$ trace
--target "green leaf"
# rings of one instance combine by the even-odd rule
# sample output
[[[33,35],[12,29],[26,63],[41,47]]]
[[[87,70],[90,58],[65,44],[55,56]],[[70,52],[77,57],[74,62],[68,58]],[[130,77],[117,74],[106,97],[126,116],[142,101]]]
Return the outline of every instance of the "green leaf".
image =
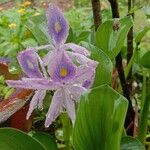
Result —
[[[88,37],[90,33],[89,31],[82,31],[77,37],[74,42],[77,43],[81,42],[82,41],[87,41]]]
[[[96,46],[103,50],[111,59],[114,59],[121,50],[121,49],[123,46],[127,36],[129,30],[132,26],[133,25],[132,18],[128,16],[121,19],[108,20],[106,21],[101,25],[99,27],[96,33]]]
[[[125,118],[127,109],[128,102],[127,101],[124,97],[115,91],[110,87],[106,85],[102,85],[89,91],[82,96],[80,102],[76,120],[73,132],[73,142],[75,150],[107,150],[120,150],[120,144],[123,128]]]
[[[96,87],[103,84],[111,84],[112,76],[112,72],[113,66],[111,61],[107,55],[101,50],[92,45],[89,45],[89,49],[91,52],[91,58],[94,60],[98,61],[99,63],[96,69],[96,73],[95,80],[93,86],[94,87]]]
[[[132,137],[126,136],[122,138],[121,141],[121,150],[145,150],[144,146],[141,142],[134,138]]]
[[[37,46],[37,45],[36,41],[32,38],[27,38],[29,39],[25,39],[20,43],[22,44],[24,48],[29,47],[33,47]]]
[[[143,66],[146,68],[150,69],[150,51],[148,51],[148,53],[147,51],[141,59],[140,62],[142,65]]]
[[[44,148],[38,141],[34,140],[34,139],[23,132],[16,129],[10,128],[0,128],[0,148],[3,150],[34,150],[32,149],[39,150],[45,150]]]
[[[30,30],[37,41],[39,45],[40,43],[40,45],[43,44],[47,44],[51,41],[50,40],[49,36],[46,30],[46,19],[44,15],[38,15],[40,16],[35,16],[30,19],[26,24],[27,29],[28,29]]]
[[[37,132],[33,134],[32,137],[39,141],[43,146],[46,150],[57,150],[58,149],[57,146],[55,139],[50,135],[42,132]]]
[[[144,27],[141,31],[138,32],[135,38],[135,41],[137,44],[141,42],[142,39],[145,35],[150,29],[149,25],[148,27]]]

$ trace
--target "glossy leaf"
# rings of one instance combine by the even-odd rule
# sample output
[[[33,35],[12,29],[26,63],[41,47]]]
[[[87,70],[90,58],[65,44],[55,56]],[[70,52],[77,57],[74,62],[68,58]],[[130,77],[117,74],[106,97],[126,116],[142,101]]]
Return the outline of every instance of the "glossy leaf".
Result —
[[[141,58],[140,62],[145,68],[149,68],[150,70],[150,51],[149,51]]]
[[[97,67],[96,72],[95,80],[93,86],[94,87],[96,87],[103,84],[110,84],[111,82],[112,76],[112,72],[113,66],[111,61],[107,55],[101,50],[92,45],[89,45],[89,48],[91,52],[91,58],[94,60],[98,61],[99,63]]]
[[[127,17],[120,19],[109,20],[105,21],[102,25],[100,25],[96,33],[96,46],[103,50],[111,59],[114,59],[121,50],[121,49],[123,46],[127,36],[129,30],[132,26],[133,25],[131,17],[127,16],[129,17]]]
[[[135,38],[135,42],[138,43],[140,43],[142,39],[145,35],[150,29],[150,27],[145,27],[145,28],[138,32]]]
[[[15,129],[11,128],[0,128],[0,148],[3,150],[34,150],[32,149],[41,150],[45,150],[43,146],[36,140],[26,134],[25,133]]]
[[[106,85],[103,85],[98,87],[91,90],[83,95],[80,102],[76,120],[73,132],[73,142],[75,150],[101,150],[99,149],[106,150],[120,150],[120,144],[123,128],[127,107],[128,102],[127,101],[123,96],[119,94],[110,87]]]
[[[123,137],[121,140],[121,150],[145,150],[144,146],[141,142],[136,139],[132,137],[126,136],[127,137]]]
[[[46,150],[57,150],[58,149],[57,146],[55,139],[50,135],[43,132],[37,132],[33,134],[32,137],[39,141],[43,146]]]

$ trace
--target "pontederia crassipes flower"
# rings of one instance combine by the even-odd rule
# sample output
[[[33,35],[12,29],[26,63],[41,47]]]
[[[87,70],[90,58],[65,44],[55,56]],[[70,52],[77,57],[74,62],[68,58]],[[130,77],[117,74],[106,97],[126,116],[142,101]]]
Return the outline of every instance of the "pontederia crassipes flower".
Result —
[[[61,112],[65,110],[68,114],[74,124],[75,118],[75,113],[74,102],[79,100],[81,95],[91,86],[94,79],[96,67],[98,63],[88,58],[90,54],[86,49],[80,46],[76,45],[72,43],[64,44],[68,34],[69,26],[63,15],[57,7],[53,5],[49,6],[47,15],[48,19],[48,30],[53,42],[53,45],[44,46],[37,48],[30,48],[26,50],[21,52],[18,56],[18,60],[23,71],[27,76],[18,81],[14,81],[8,80],[7,82],[9,86],[19,88],[32,89],[36,90],[34,95],[30,103],[30,107],[27,116],[27,120],[32,112],[37,106],[42,108],[42,104],[47,90],[51,90],[55,92],[54,93],[46,118],[45,125],[47,127],[56,119]],[[37,50],[44,47],[53,49],[49,51],[47,55],[42,59],[38,56]],[[67,49],[71,49],[73,51],[67,51]]]

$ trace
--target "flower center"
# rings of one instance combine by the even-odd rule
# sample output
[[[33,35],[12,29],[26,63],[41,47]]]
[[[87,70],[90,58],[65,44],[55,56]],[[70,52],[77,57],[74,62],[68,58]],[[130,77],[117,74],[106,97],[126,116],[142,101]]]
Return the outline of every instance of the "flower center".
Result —
[[[34,69],[34,65],[29,61],[27,59],[27,64],[30,69]]]
[[[60,71],[60,76],[63,77],[64,77],[68,75],[68,70],[65,68],[61,68]]]
[[[62,28],[60,23],[58,22],[56,22],[55,25],[55,29],[58,34],[60,32]]]

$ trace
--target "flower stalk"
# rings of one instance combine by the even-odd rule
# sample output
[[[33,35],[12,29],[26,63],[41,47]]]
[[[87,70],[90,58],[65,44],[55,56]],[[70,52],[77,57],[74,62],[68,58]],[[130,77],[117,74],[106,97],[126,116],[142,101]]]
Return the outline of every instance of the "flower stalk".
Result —
[[[69,118],[67,114],[66,113],[62,113],[64,114],[61,114],[61,119],[63,127],[63,134],[65,142],[66,148],[66,150],[71,150],[70,137],[72,130],[72,126]]]
[[[143,85],[144,91],[144,93],[143,91],[144,96],[141,97],[143,98],[145,97],[145,99],[143,103],[143,105],[141,111],[140,120],[139,125],[138,138],[143,144],[145,144],[147,129],[148,118],[149,114],[150,104],[150,92],[149,94],[150,88],[150,76],[148,80],[147,82],[147,86]],[[145,79],[144,80],[143,84],[146,84]],[[146,95],[145,96],[145,91],[146,91]],[[144,75],[145,77],[145,72]],[[150,73],[148,74],[150,75]]]

